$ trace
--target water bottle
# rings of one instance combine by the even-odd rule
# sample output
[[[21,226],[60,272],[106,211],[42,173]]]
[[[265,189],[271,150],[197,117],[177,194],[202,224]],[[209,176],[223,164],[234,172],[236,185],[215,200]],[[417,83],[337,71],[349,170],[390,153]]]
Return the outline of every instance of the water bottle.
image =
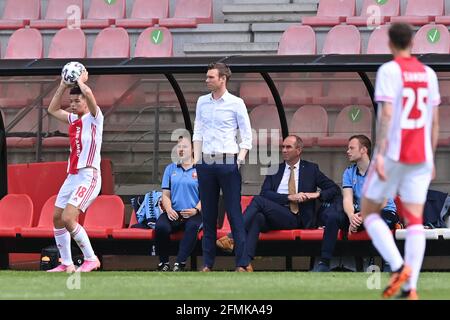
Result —
[[[151,252],[151,256],[155,256],[156,254],[156,249],[155,245],[152,245]]]

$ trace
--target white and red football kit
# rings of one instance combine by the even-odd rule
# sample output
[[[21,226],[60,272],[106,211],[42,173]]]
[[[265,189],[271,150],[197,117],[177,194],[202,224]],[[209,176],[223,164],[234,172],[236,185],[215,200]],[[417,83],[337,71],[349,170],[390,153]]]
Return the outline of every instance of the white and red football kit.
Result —
[[[381,181],[375,171],[375,163],[372,162],[364,188],[365,197],[381,203],[386,198],[394,197],[399,194],[403,202],[414,203],[424,203],[431,179],[433,166],[433,155],[431,134],[434,108],[440,104],[440,97],[437,77],[434,71],[421,63],[414,57],[408,58],[398,58],[381,66],[377,73],[375,93],[375,99],[381,106],[383,102],[392,102],[393,109],[391,122],[387,135],[387,141],[385,157],[385,169],[387,177],[387,181]]]
[[[100,166],[101,158],[100,153],[102,141],[103,125],[103,114],[98,106],[95,118],[90,112],[79,118],[77,114],[68,114],[70,146],[70,153],[67,170],[68,175],[58,194],[56,201],[55,206],[61,208],[65,208],[67,204],[71,204],[84,212],[99,194],[101,186],[101,179]]]

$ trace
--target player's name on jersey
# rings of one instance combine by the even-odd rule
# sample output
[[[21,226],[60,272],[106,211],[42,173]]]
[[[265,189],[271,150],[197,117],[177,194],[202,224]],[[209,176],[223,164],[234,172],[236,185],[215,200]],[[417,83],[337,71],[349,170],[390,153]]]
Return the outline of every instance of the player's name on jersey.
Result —
[[[427,73],[425,72],[405,72],[403,73],[404,77],[404,80],[407,82],[427,82],[428,80]]]

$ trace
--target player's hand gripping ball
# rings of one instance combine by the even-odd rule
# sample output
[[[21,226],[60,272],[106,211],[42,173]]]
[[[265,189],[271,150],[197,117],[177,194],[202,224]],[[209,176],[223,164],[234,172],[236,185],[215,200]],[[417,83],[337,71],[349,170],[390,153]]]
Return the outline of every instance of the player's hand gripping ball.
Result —
[[[63,68],[61,74],[64,83],[71,86],[75,84],[82,73],[85,69],[84,65],[79,62],[74,61],[67,63]]]

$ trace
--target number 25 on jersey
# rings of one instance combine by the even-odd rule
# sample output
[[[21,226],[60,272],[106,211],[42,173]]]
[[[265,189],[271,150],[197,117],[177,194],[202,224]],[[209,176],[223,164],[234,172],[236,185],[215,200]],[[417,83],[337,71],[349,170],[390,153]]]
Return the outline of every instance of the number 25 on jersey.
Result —
[[[420,88],[414,89],[406,86],[403,90],[403,109],[401,117],[401,128],[410,130],[423,128],[425,125],[425,121],[427,114],[427,106],[428,88],[418,87]]]

